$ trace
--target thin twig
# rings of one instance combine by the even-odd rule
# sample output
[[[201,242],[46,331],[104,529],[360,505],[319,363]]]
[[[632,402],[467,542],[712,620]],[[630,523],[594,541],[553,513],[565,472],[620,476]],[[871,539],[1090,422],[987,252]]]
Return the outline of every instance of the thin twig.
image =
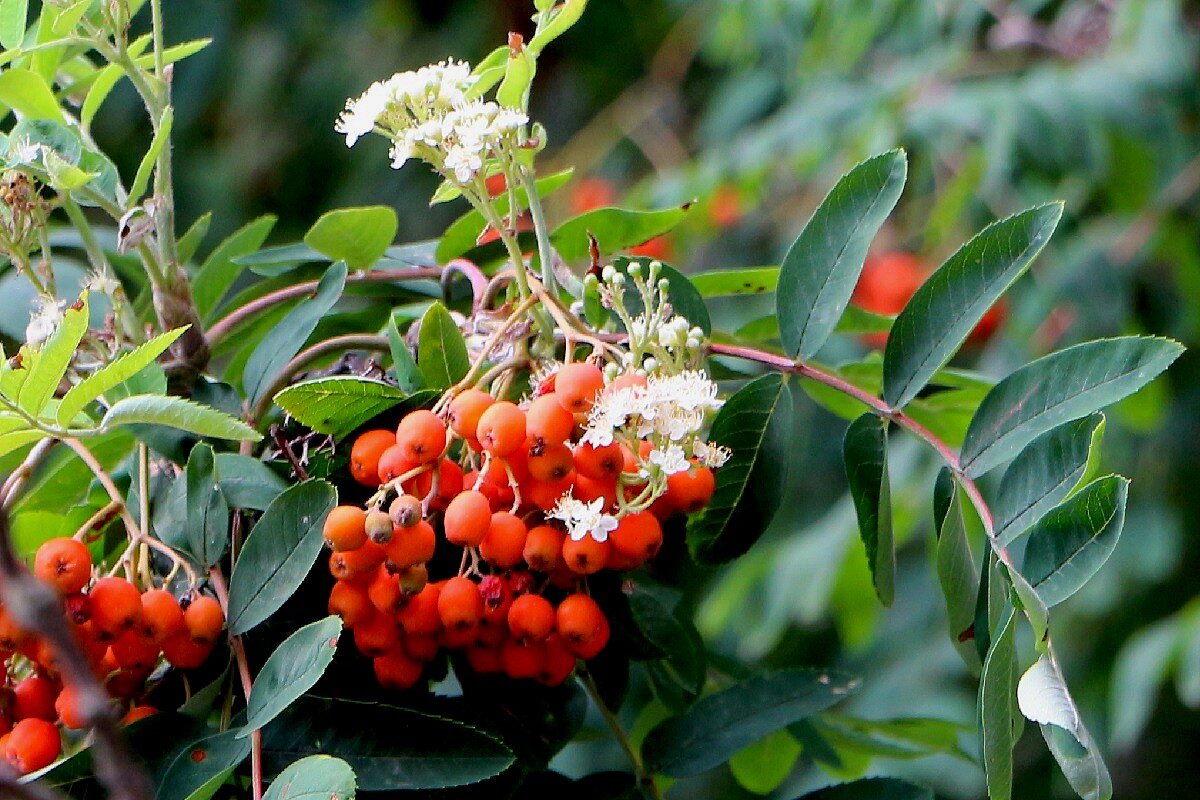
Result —
[[[250,733],[252,749],[251,753],[252,793],[254,800],[262,800],[263,792],[263,750],[261,729],[255,729]],[[253,681],[246,652],[240,637],[230,633],[228,637],[237,665],[244,696],[248,704],[253,688]],[[210,582],[215,592],[226,618],[229,619],[229,592],[224,576],[219,567],[215,566],[209,572]]]
[[[579,672],[579,678],[588,694],[606,721],[634,769],[635,776],[640,786],[655,800],[662,800],[662,796],[652,776],[646,768],[639,752],[633,745],[616,715],[605,703],[593,678],[585,667]]]
[[[111,478],[88,448],[81,441],[71,438],[65,438],[60,440],[73,450],[86,464],[105,489],[111,500],[121,505],[121,515],[127,530],[127,534],[131,540],[138,538],[140,534],[138,523],[131,515],[119,490]]]
[[[48,454],[52,447],[57,443],[57,439],[45,439],[38,442],[31,450],[19,467],[11,473],[0,487],[0,509],[9,510],[31,477],[35,469]]]

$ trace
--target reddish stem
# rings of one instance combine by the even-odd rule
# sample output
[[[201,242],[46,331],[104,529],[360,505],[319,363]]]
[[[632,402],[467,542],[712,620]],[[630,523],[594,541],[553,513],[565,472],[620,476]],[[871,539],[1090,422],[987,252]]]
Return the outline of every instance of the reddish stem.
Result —
[[[252,792],[254,800],[263,800],[263,749],[261,729],[255,729],[250,733],[252,750],[251,752]],[[230,633],[229,640],[237,665],[244,696],[248,704],[253,686],[253,681],[245,649],[240,637]],[[229,595],[226,581],[219,567],[214,566],[209,573],[209,578],[226,618],[229,619]]]

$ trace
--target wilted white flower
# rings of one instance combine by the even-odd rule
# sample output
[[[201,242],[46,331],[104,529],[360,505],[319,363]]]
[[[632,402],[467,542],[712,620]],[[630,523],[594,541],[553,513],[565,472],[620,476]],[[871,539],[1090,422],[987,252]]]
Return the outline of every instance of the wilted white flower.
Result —
[[[589,536],[601,543],[607,541],[609,533],[617,528],[618,522],[615,516],[603,513],[604,498],[599,498],[587,503],[574,498],[572,493],[570,489],[559,498],[547,516],[560,521],[567,527],[570,538],[575,542]]]
[[[34,309],[26,329],[26,343],[32,345],[41,343],[50,337],[62,322],[65,312],[66,302],[40,295],[34,300]]]
[[[704,466],[715,469],[724,465],[732,455],[729,448],[698,439],[693,444],[693,454],[700,462]]]

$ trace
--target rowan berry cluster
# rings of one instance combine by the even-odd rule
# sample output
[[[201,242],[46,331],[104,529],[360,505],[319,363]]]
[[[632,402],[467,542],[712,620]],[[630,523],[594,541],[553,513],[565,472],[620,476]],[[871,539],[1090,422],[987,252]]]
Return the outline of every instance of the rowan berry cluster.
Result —
[[[96,577],[92,556],[84,542],[67,537],[50,539],[37,549],[32,572],[59,594],[68,628],[110,697],[126,711],[121,721],[127,724],[156,712],[144,699],[148,682],[162,661],[181,670],[197,668],[206,660],[225,624],[224,613],[216,598],[194,592],[182,601],[165,588],[142,588],[126,578],[115,575]],[[0,696],[0,753],[22,775],[46,767],[61,756],[64,730],[75,731],[89,726],[81,692],[61,678],[56,650],[47,640],[21,628],[9,611],[0,605],[0,660],[6,666]]]
[[[424,665],[444,648],[463,651],[472,669],[556,685],[573,673],[577,658],[592,659],[606,646],[610,631],[605,614],[587,592],[586,577],[602,570],[632,571],[657,555],[664,542],[663,521],[676,514],[692,514],[706,507],[717,485],[713,470],[726,461],[727,450],[702,438],[713,411],[720,407],[716,386],[697,368],[700,332],[671,311],[656,263],[624,274],[606,268],[599,290],[604,303],[620,317],[629,334],[623,347],[594,345],[590,360],[538,366],[531,377],[531,392],[518,402],[503,397],[509,381],[453,388],[433,408],[409,412],[394,430],[370,430],[357,437],[351,449],[349,470],[356,481],[377,490],[364,507],[338,505],[324,522],[324,538],[333,551],[328,565],[336,581],[327,606],[351,628],[358,651],[372,658],[381,685],[406,689],[422,679]],[[463,550],[457,575],[434,580],[429,565],[441,543]],[[632,280],[641,296],[641,314],[630,315],[622,298],[626,280]]]

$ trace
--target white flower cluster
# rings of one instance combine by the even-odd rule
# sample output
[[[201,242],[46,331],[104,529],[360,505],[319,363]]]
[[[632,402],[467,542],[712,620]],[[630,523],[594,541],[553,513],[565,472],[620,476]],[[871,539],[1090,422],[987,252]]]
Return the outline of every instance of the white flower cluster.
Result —
[[[718,410],[723,403],[718,397],[718,387],[703,372],[690,370],[674,375],[648,375],[644,386],[634,385],[603,392],[590,412],[587,427],[580,441],[595,446],[606,446],[612,443],[621,429],[639,439],[652,437],[677,446],[681,454],[683,442],[691,445],[704,427],[708,412]],[[680,459],[672,458],[660,464],[668,474],[687,468],[685,453],[683,468],[667,470],[664,465],[678,466]]]
[[[507,143],[515,143],[515,134],[529,119],[523,112],[471,97],[469,92],[476,80],[466,62],[449,60],[414,71],[399,73],[384,81],[375,83],[356,99],[349,100],[336,126],[336,130],[346,135],[347,146],[353,146],[358,139],[374,131],[392,140],[392,167],[398,169],[410,158],[420,158],[465,185],[479,176],[487,158]]]
[[[599,498],[588,503],[574,498],[573,493],[569,490],[558,499],[553,509],[549,512],[548,517],[561,521],[566,526],[570,539],[577,541],[589,536],[602,543],[607,541],[609,533],[617,528],[618,522],[617,517],[603,512],[604,498]]]

